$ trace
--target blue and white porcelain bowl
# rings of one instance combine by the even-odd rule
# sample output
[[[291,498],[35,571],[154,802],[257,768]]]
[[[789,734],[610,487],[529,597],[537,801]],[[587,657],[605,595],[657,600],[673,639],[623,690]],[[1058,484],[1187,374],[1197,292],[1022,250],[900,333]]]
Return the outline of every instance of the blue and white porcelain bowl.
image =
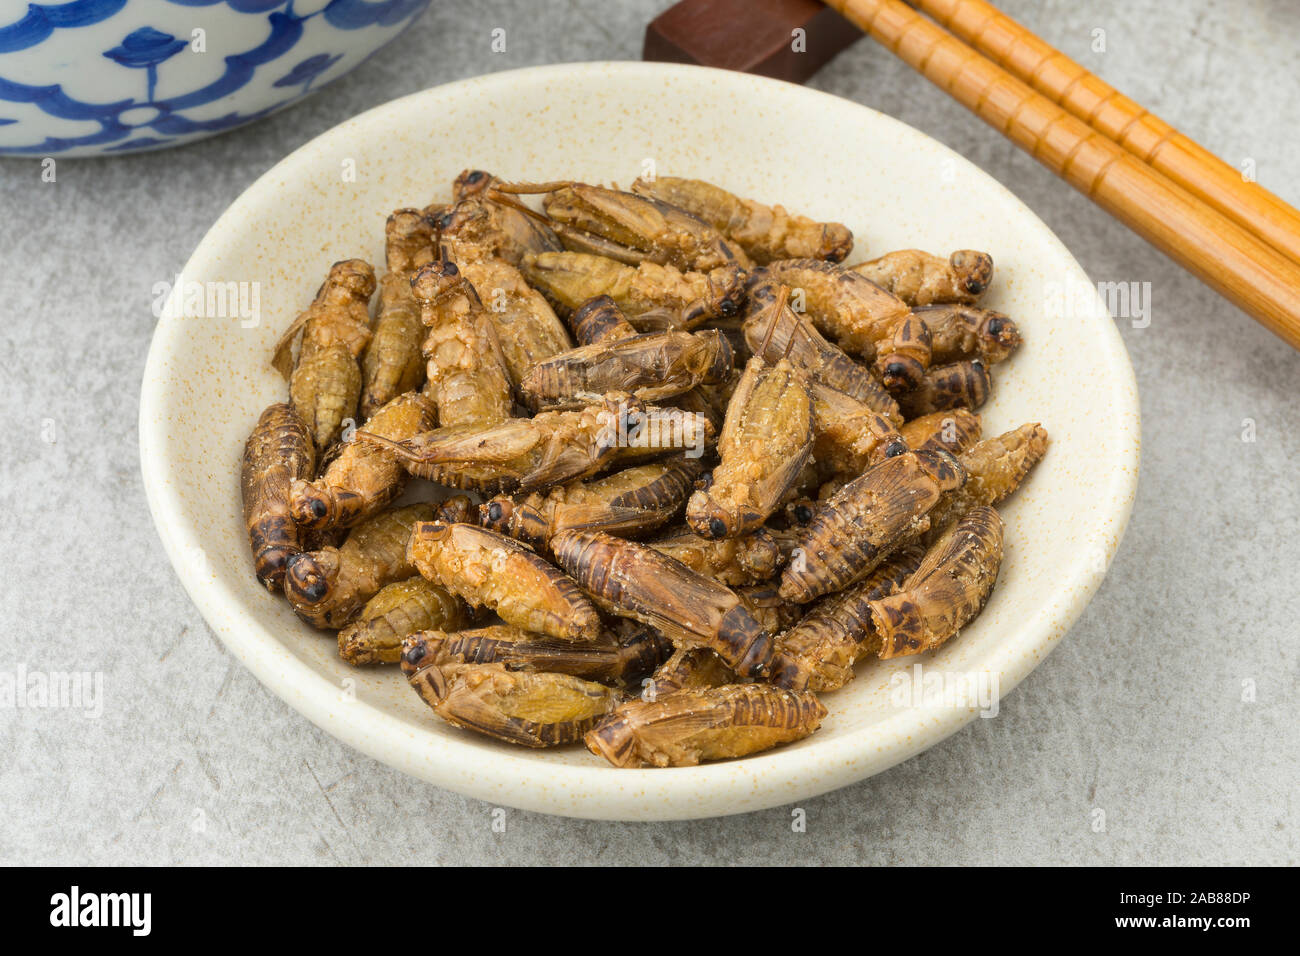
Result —
[[[264,117],[353,69],[404,29],[428,6],[429,0],[70,0],[22,3],[0,1],[0,154],[46,156],[104,155],[184,144]]]

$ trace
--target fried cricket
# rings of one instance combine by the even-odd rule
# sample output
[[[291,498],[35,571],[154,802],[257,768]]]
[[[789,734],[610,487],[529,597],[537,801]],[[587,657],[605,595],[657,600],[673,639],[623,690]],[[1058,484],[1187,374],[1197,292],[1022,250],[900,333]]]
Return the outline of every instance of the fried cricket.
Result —
[[[272,364],[289,381],[291,402],[310,430],[318,451],[323,451],[337,440],[344,426],[344,420],[356,415],[363,377],[357,360],[372,338],[368,302],[376,287],[374,272],[370,264],[358,259],[335,262],[310,307],[296,318],[277,343]],[[297,362],[292,360],[292,346],[301,334],[301,341]]]
[[[579,642],[556,640],[509,625],[494,625],[448,633],[433,629],[421,633],[434,663],[440,665],[501,663],[506,669],[558,673],[613,686],[633,686],[662,663],[665,643],[650,627],[634,624],[624,632],[605,632],[597,641]]]
[[[938,303],[953,303],[972,304],[981,296],[991,283],[993,275],[993,259],[987,253],[971,250],[958,250],[946,259],[917,249],[908,249],[892,252],[872,260],[848,267],[901,299],[910,306],[926,306]]]
[[[601,633],[600,619],[590,601],[582,595],[573,581],[521,543],[490,530],[467,524],[446,525],[433,522],[416,523],[410,539],[410,560],[419,573],[452,592],[474,607],[485,607],[496,612],[506,623],[563,640],[594,640]]]
[[[516,498],[498,496],[480,506],[481,522],[485,527],[504,533],[544,551],[552,537],[562,529],[601,530],[622,535],[632,535],[650,532],[671,520],[681,511],[702,469],[698,458],[679,457],[637,466],[589,482],[573,482],[553,487],[549,491]]]
[[[825,708],[811,693],[796,693],[764,684],[739,684],[715,688],[683,690],[649,701],[638,700],[621,706],[618,712],[586,735],[587,748],[619,767],[692,767],[703,761],[741,757],[804,738],[816,730],[827,713]]]
[[[744,252],[727,241],[717,229],[675,205],[650,197],[575,181],[539,184],[502,184],[488,191],[489,198],[509,204],[508,194],[543,194],[543,206],[553,229],[567,248],[579,252],[606,256],[627,264],[654,263],[699,272],[733,264],[746,268],[751,264]]]
[[[384,663],[395,663],[399,660],[402,642],[408,635],[429,629],[444,631],[457,630],[469,623],[471,615],[465,603],[443,588],[418,575],[382,587],[366,604],[357,620],[338,633],[339,656],[354,666]]]
[[[310,431],[292,406],[280,402],[268,407],[261,415],[246,443],[241,466],[241,488],[243,513],[258,580],[272,592],[282,590],[287,560],[302,550],[299,530],[292,518],[289,499],[291,484],[314,474],[315,450]]]
[[[433,259],[433,229],[424,216],[416,209],[398,209],[388,219],[386,225],[386,271],[379,283],[380,299],[372,337],[362,357],[362,388],[359,413],[363,419],[369,419],[382,407],[401,395],[421,386],[425,378],[425,365],[420,351],[425,334],[420,315],[420,308],[411,289],[411,279],[416,270]]]
[[[1005,314],[993,310],[953,304],[940,304],[913,309],[912,317],[923,320],[930,335],[931,360],[935,365],[976,358],[988,365],[996,364],[1008,359],[1023,342],[1018,326]]]
[[[816,461],[836,474],[855,477],[884,458],[900,454],[907,449],[907,445],[889,419],[853,398],[814,379],[808,382],[813,414],[812,419],[814,437],[813,456]]]
[[[712,184],[700,180],[671,177],[640,178],[631,186],[634,192],[660,199],[683,209],[713,226],[742,249],[754,263],[761,265],[774,260],[808,258],[839,262],[847,256],[853,245],[853,235],[847,227],[838,222],[818,222],[803,216],[789,214],[781,205],[768,206],[755,201],[738,197]]]
[[[686,521],[695,533],[712,538],[734,537],[754,531],[774,512],[801,472],[812,451],[812,404],[805,375],[783,359],[770,368],[762,358],[751,359],[728,406],[724,426],[718,445],[720,464],[714,469],[709,487],[693,494],[687,505]]]
[[[911,311],[906,303],[859,274],[832,263],[810,259],[772,261],[759,272],[759,281],[770,280],[800,292],[806,314],[819,331],[833,339],[844,350],[870,360],[887,354],[898,327],[906,321]]]
[[[1014,492],[1047,451],[1050,440],[1046,431],[1039,423],[1026,423],[1011,431],[982,440],[961,454],[958,459],[969,478],[962,486],[945,494],[933,509],[928,540],[933,540],[961,515],[978,506],[997,504]]]
[[[473,213],[473,221],[468,234],[480,245],[490,250],[491,254],[518,267],[524,255],[563,251],[563,246],[551,228],[537,217],[521,210],[517,206],[498,202],[490,198],[489,191],[502,181],[483,170],[464,170],[453,183],[454,194],[457,201],[473,200],[482,214]]]
[[[979,415],[965,408],[956,408],[949,410],[929,413],[906,423],[898,432],[910,450],[920,451],[933,450],[943,450],[958,456],[980,440],[982,425]]]
[[[421,635],[413,635],[404,646],[401,666],[411,685],[439,717],[458,727],[491,736],[509,743],[536,748],[558,746],[577,742],[619,703],[619,693],[610,687],[564,674],[510,670],[500,663],[443,665],[428,663],[431,657]]]
[[[713,651],[705,648],[682,648],[676,650],[643,684],[640,698],[648,702],[681,690],[696,690],[741,683],[734,671]]]
[[[611,344],[634,337],[639,334],[613,300],[606,294],[590,299],[571,313],[569,323],[576,339],[583,345]],[[673,404],[684,411],[703,414],[716,430],[722,427],[726,404],[730,394],[728,388],[734,385],[737,376],[733,368],[724,382],[717,385],[701,385],[676,397]],[[733,362],[735,357],[733,346]]]
[[[529,285],[515,265],[495,254],[498,242],[484,240],[476,234],[475,225],[488,215],[481,204],[463,200],[440,217],[439,243],[444,259],[455,263],[471,286],[478,292],[493,327],[511,381],[517,385],[533,364],[572,348],[572,342],[565,327],[543,295]]]
[[[315,529],[349,527],[377,512],[397,498],[405,486],[407,473],[390,449],[371,443],[353,440],[343,444],[320,478],[314,481],[299,478],[290,485],[290,505],[294,520],[302,527]],[[392,441],[402,441],[431,428],[434,423],[434,408],[421,393],[412,391],[399,396],[377,411],[364,425],[370,433]]]
[[[454,263],[439,261],[421,267],[412,278],[413,294],[420,304],[422,321],[428,330],[422,349],[427,361],[427,381],[425,392],[435,403],[439,420],[443,426],[471,424],[481,428],[505,420],[511,413],[511,384],[494,327],[475,290]]]
[[[564,531],[552,538],[551,547],[558,563],[607,611],[634,619],[658,629],[678,647],[706,647],[714,651],[744,679],[764,676],[772,653],[772,641],[733,591],[650,547],[597,532]]]
[[[824,338],[806,317],[789,308],[789,288],[760,278],[749,283],[750,310],[744,324],[745,340],[754,354],[773,364],[783,357],[804,370],[808,376],[861,402],[896,426],[903,423],[897,403],[865,367],[852,359],[841,349]]]
[[[929,550],[921,564],[896,593],[868,602],[873,622],[881,643],[880,656],[885,659],[933,650],[951,638],[982,610],[993,588],[1002,560],[1003,522],[993,507],[982,505],[971,509],[955,522]]]
[[[944,492],[960,487],[965,480],[965,471],[956,459],[944,452],[908,452],[882,462],[842,487],[815,514],[811,522],[796,533],[797,546],[782,574],[780,593],[785,599],[804,604],[818,597],[845,588],[868,573],[904,540],[924,532],[929,526],[928,514]]]
[[[918,388],[898,394],[899,408],[908,419],[918,418],[935,412],[958,408],[978,409],[987,399],[992,384],[986,366],[979,360],[963,360],[944,366],[937,366],[927,370]]]
[[[504,489],[525,491],[588,477],[626,458],[685,450],[697,458],[713,440],[713,428],[703,416],[655,406],[643,406],[624,395],[610,393],[602,404],[564,412],[542,412],[531,418],[511,419],[490,427],[463,425],[440,428],[397,444],[360,430],[357,439],[390,447],[411,474],[448,485],[495,493]]]
[[[682,394],[702,384],[719,384],[729,379],[733,366],[733,351],[726,337],[716,330],[697,332],[671,331],[645,334],[581,347],[553,355],[532,365],[519,383],[522,391],[536,407],[569,403],[582,394],[603,394],[610,391],[625,391],[644,401],[662,401]]]
[[[748,535],[721,539],[706,538],[685,530],[650,540],[646,543],[656,550],[675,559],[697,573],[731,587],[753,585],[772,577],[779,568],[782,558],[778,544],[768,531],[760,528]]]
[[[342,545],[299,554],[289,558],[284,590],[299,617],[318,628],[342,628],[356,618],[365,604],[385,585],[413,577],[417,572],[407,558],[407,548],[413,525],[432,516],[433,508],[427,504],[417,504],[384,512],[363,521],[353,528]]]
[[[857,584],[821,600],[793,627],[778,637],[773,661],[771,681],[774,685],[797,691],[809,690],[817,692],[833,691],[842,687],[854,678],[853,664],[858,659],[880,651],[880,637],[871,618],[870,602],[894,593],[922,562],[925,551],[918,543],[902,546]]]
[[[584,346],[615,342],[636,336],[638,333],[612,298],[604,293],[588,300],[571,312],[569,320],[570,326],[577,341]]]
[[[661,320],[667,316],[677,328],[687,329],[715,319],[738,315],[744,296],[743,272],[735,265],[720,266],[707,272],[681,271],[670,266],[644,262],[634,267],[603,256],[574,252],[526,254],[520,267],[527,280],[563,312],[576,309],[595,296],[608,295],[635,325],[638,317],[652,315]]]

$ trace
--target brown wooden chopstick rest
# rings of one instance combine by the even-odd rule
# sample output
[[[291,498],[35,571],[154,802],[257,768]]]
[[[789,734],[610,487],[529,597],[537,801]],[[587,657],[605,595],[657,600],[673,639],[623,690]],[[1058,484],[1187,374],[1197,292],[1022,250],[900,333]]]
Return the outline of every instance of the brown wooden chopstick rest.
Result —
[[[650,23],[646,31],[643,50],[644,60],[697,64],[758,74],[803,83],[837,54],[863,36],[860,30],[818,0],[681,0]]]

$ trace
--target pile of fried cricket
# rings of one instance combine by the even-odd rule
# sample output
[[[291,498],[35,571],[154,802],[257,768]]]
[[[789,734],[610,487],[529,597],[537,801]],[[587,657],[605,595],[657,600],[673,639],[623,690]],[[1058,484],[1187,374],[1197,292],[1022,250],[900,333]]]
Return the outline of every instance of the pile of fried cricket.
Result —
[[[353,665],[397,664],[436,715],[456,726],[529,747],[584,743],[618,767],[681,766],[750,754],[812,734],[827,713],[817,696],[853,680],[855,661],[927,653],[951,638],[984,608],[1001,566],[1003,523],[993,506],[1017,488],[1048,447],[1040,424],[983,439],[977,409],[990,394],[990,369],[1020,346],[1020,332],[1008,316],[975,305],[994,277],[991,256],[967,249],[945,258],[909,249],[845,267],[854,239],[843,224],[818,222],[687,179],[639,180],[627,191],[575,182],[509,183],[477,170],[456,178],[453,203],[397,210],[387,219],[385,275],[358,258],[335,263],[312,302],[285,331],[272,360],[289,381],[289,401],[266,408],[246,443],[242,473],[243,507],[258,578],[313,626],[338,631],[339,655]]]

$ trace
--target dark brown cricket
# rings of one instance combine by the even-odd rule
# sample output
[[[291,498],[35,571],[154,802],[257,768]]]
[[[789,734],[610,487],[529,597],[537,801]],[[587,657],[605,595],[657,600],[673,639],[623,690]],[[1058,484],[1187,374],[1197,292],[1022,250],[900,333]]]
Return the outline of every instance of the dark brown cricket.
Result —
[[[650,547],[597,532],[563,531],[552,539],[551,548],[559,565],[608,611],[656,627],[678,647],[706,647],[713,650],[744,679],[765,676],[772,652],[772,638],[750,614],[738,594]]]
[[[302,550],[298,527],[292,519],[289,500],[291,484],[296,480],[310,478],[314,472],[315,452],[312,436],[306,424],[289,403],[275,403],[264,410],[246,442],[241,469],[241,486],[243,513],[258,580],[272,592],[282,590],[287,560]]]

